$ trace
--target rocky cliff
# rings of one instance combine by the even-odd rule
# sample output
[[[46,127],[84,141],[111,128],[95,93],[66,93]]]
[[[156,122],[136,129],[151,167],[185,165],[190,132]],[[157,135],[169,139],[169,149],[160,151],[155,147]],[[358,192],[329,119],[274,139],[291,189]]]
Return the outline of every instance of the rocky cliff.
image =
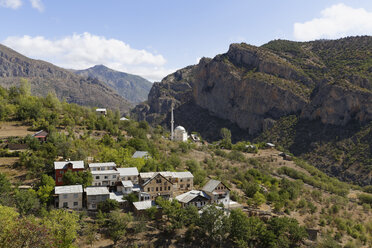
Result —
[[[256,137],[276,126],[278,121],[287,116],[297,116],[301,122],[315,122],[318,128],[333,126],[342,134],[342,128],[352,123],[358,123],[355,132],[372,121],[372,37],[353,37],[337,40],[306,42],[295,42],[279,40],[270,42],[260,47],[251,46],[246,44],[231,44],[227,53],[218,55],[212,59],[203,57],[197,65],[184,68],[166,77],[160,83],[154,83],[146,102],[137,106],[132,112],[140,119],[144,119],[154,124],[168,124],[169,114],[172,104],[174,106],[176,123],[184,126],[190,131],[198,131],[206,138],[212,140],[219,139],[219,128],[227,127],[233,130],[233,139],[242,139]],[[296,151],[296,155],[310,154],[308,150]],[[322,139],[315,141],[322,145]],[[367,157],[372,157],[370,152]]]
[[[40,96],[45,96],[50,92],[54,92],[60,100],[66,100],[67,102],[90,106],[101,107],[106,107],[112,109],[119,109],[123,112],[127,112],[131,106],[129,102],[121,96],[112,88],[106,85],[97,79],[81,77],[67,70],[43,61],[30,59],[0,44],[0,85],[7,88],[19,84],[21,78],[26,78],[31,84],[31,90],[33,94]]]

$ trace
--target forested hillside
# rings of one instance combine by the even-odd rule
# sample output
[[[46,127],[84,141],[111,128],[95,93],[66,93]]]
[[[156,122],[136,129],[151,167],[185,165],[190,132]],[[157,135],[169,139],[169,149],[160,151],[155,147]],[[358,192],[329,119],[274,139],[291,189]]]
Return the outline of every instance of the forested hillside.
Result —
[[[107,116],[97,115],[93,109],[59,101],[57,97],[51,94],[44,98],[31,96],[29,85],[25,82],[19,87],[13,87],[8,90],[0,87],[0,155],[0,221],[5,228],[0,229],[0,244],[5,244],[9,247],[75,247],[105,246],[122,247],[128,246],[173,247],[325,247],[372,247],[372,232],[371,209],[372,199],[370,187],[360,187],[342,182],[325,174],[302,160],[295,157],[284,161],[279,150],[266,148],[265,143],[252,143],[248,140],[235,143],[231,143],[231,132],[224,128],[219,135],[219,141],[214,143],[194,142],[175,142],[168,139],[169,133],[160,126],[150,127],[147,122],[121,121],[119,112],[108,111]],[[102,162],[115,162],[118,167],[137,167],[139,171],[190,171],[194,176],[194,189],[201,189],[210,178],[219,179],[231,189],[231,199],[241,204],[241,208],[225,212],[218,206],[210,205],[200,215],[194,206],[184,208],[176,201],[165,201],[160,197],[155,201],[161,210],[155,207],[148,209],[142,216],[123,209],[114,201],[109,200],[100,205],[98,212],[54,209],[53,200],[53,162],[66,159]],[[29,131],[44,129],[50,133],[45,143],[29,135],[7,135],[1,132],[7,126],[28,126]],[[63,176],[72,184],[82,184],[86,186],[91,185],[91,173]],[[148,151],[152,159],[131,158],[135,150]],[[26,144],[28,148],[21,150],[8,150],[9,144]],[[308,230],[319,232],[316,240],[309,240]],[[131,195],[125,199],[130,203],[137,200]]]

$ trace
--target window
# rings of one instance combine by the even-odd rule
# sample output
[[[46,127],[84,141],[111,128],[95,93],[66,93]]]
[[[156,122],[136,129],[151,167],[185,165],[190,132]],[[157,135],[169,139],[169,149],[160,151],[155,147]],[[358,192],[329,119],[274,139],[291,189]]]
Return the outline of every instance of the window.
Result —
[[[104,176],[104,179],[108,179],[108,176]]]
[[[148,188],[148,192],[150,192],[150,188]]]
[[[160,191],[162,191],[162,187],[160,187]]]
[[[63,194],[63,198],[66,199],[68,198],[68,195],[67,194]]]
[[[187,188],[190,188],[190,184],[187,184]]]
[[[96,179],[100,179],[100,176],[96,176]]]
[[[158,187],[156,187],[156,191],[158,191]]]
[[[63,207],[66,208],[68,207],[68,202],[63,202]]]
[[[115,179],[116,177],[116,175],[114,175],[111,177]]]
[[[114,182],[112,182],[112,185],[114,185]]]
[[[74,198],[78,198],[78,194],[75,193],[74,196]]]
[[[183,179],[180,179],[180,182],[183,182]]]
[[[156,179],[156,183],[161,183],[161,179]]]
[[[151,189],[152,193],[154,191],[154,187],[152,187]]]
[[[96,208],[96,204],[92,204],[92,206],[91,204],[92,208],[96,209],[94,208]]]
[[[168,186],[168,190],[170,190],[170,186]]]
[[[190,182],[190,178],[189,179],[188,177],[187,182]]]
[[[182,183],[180,186],[181,190],[182,189],[184,185]]]
[[[64,173],[64,171],[60,171],[60,174],[63,175]]]
[[[73,204],[74,206],[78,206],[78,202],[74,202]]]
[[[62,182],[62,178],[60,176],[58,179],[58,182]]]

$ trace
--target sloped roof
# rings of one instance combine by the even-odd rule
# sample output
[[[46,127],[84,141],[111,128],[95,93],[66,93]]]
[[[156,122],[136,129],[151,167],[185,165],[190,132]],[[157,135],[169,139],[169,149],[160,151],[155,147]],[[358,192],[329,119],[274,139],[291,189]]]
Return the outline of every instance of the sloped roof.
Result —
[[[203,188],[202,190],[207,192],[211,192],[214,191],[217,186],[221,183],[228,189],[228,187],[220,181],[212,179],[211,178]]]
[[[99,112],[106,112],[107,111],[106,108],[97,108],[96,111]]]
[[[138,176],[139,174],[138,169],[135,167],[128,167],[126,168],[117,168],[117,170],[120,174],[120,176]]]
[[[57,162],[59,161],[55,162],[54,163],[54,169],[64,169],[66,165],[71,164],[72,164],[72,168],[75,169],[84,169],[84,161],[63,161]]]
[[[122,181],[123,188],[124,187],[133,187],[134,186],[132,182],[128,180],[124,181]]]
[[[32,135],[34,137],[46,137],[48,134],[49,133],[43,130],[42,130],[40,131],[39,131]]]
[[[154,174],[154,176],[147,180],[142,186],[144,186],[148,184],[150,182],[155,178],[159,176],[160,176],[162,177],[170,183],[172,184],[174,184],[160,173],[158,172]]]
[[[150,208],[154,206],[159,207],[155,204],[156,203],[150,200],[147,201],[145,201],[133,202],[134,207],[138,210],[145,210]]]
[[[132,158],[142,158],[150,156],[148,152],[146,151],[137,151],[133,154]]]
[[[196,190],[193,190],[189,191],[176,197],[175,198],[180,202],[184,203],[188,203],[194,199],[200,196],[201,197],[206,198],[204,199],[209,200],[210,198],[205,192]]]
[[[55,189],[55,194],[60,194],[77,193],[83,193],[83,189],[82,185],[69,185],[67,186],[56,186]]]
[[[115,174],[119,175],[119,172],[115,170],[102,170],[100,171],[91,171],[91,174],[94,175],[106,175]]]
[[[102,163],[91,163],[89,164],[89,168],[94,168],[103,167],[107,167],[111,166],[112,167],[116,167],[116,164],[113,162],[106,162]]]
[[[160,173],[161,175],[165,177],[178,178],[192,178],[194,177],[191,172],[188,171],[184,172],[177,172],[163,171],[161,172],[146,172],[140,173],[140,177],[144,179],[153,177],[156,173]]]
[[[84,189],[86,190],[85,191],[87,195],[109,195],[110,193],[107,187],[88,187]]]

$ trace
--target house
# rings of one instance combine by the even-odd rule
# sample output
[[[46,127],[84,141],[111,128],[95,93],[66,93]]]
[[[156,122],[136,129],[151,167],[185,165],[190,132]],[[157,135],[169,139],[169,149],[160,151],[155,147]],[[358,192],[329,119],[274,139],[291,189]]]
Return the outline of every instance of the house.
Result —
[[[133,184],[132,181],[126,180],[128,181],[121,181],[116,184],[117,186],[117,191],[123,193],[123,195],[127,195],[133,193],[138,193],[140,192],[140,188],[138,184]]]
[[[187,142],[188,138],[188,135],[184,127],[180,126],[177,126],[174,131],[174,140],[177,141]]]
[[[135,167],[128,167],[126,168],[117,168],[118,173],[119,171],[120,176],[120,180],[125,181],[129,180],[133,182],[131,183],[138,184],[138,179],[139,173],[137,168]]]
[[[93,180],[92,185],[97,186],[114,186],[117,181],[118,181],[119,175],[120,175],[118,171],[114,170],[98,170],[96,171],[91,171],[93,178]]]
[[[162,172],[150,172],[140,173],[140,184],[142,184],[151,178],[157,173],[159,173],[168,180],[173,183],[173,187],[175,191],[185,191],[192,190],[193,188],[193,179],[194,177],[191,172],[176,172],[164,171]]]
[[[107,109],[105,108],[97,108],[96,111],[96,113],[106,116],[107,112]]]
[[[41,142],[45,142],[47,140],[48,132],[47,132],[43,130],[39,131],[32,135],[32,137],[38,138],[37,139]]]
[[[134,212],[137,216],[140,215],[145,214],[147,209],[154,207],[158,208],[160,207],[156,205],[154,201],[148,200],[145,201],[133,202]]]
[[[116,164],[113,162],[108,162],[104,163],[91,163],[89,164],[89,168],[92,174],[93,178],[93,180],[92,185],[97,186],[114,186],[115,184],[119,179],[119,173],[116,169]]]
[[[63,185],[63,175],[69,170],[73,171],[74,172],[83,171],[84,169],[84,161],[63,161],[59,162],[54,162],[56,186],[60,186]]]
[[[147,194],[150,195],[150,199],[154,201],[157,196],[161,196],[167,199],[172,197],[173,195],[173,183],[162,175],[161,173],[155,173],[154,176],[149,179],[141,185],[142,187],[142,191]]]
[[[221,203],[226,207],[228,208],[230,203],[230,190],[225,184],[220,181],[211,179],[207,183],[203,188],[202,190],[210,197],[211,201],[211,203],[217,204],[221,204]]]
[[[140,158],[147,159],[151,158],[151,155],[146,151],[136,151],[132,156],[132,158]]]
[[[205,192],[196,190],[192,190],[175,197],[175,198],[177,201],[181,203],[182,207],[186,207],[190,205],[193,205],[197,207],[197,208],[201,208],[208,204],[210,200],[210,197]]]
[[[123,121],[129,121],[129,119],[125,117],[121,117],[120,120]]]
[[[110,193],[107,187],[87,187],[86,189],[85,187],[86,199],[86,205],[88,210],[96,210],[99,203],[104,201],[110,198]]]
[[[106,162],[104,163],[90,163],[88,167],[89,167],[90,171],[96,171],[111,170],[115,170],[116,168],[116,164],[113,162]]]
[[[284,161],[285,160],[291,161],[292,159],[291,155],[284,153],[280,153],[279,156],[283,157]]]
[[[55,207],[58,208],[80,209],[82,209],[83,205],[82,206],[83,198],[83,189],[82,185],[69,185],[67,186],[56,186],[55,189],[55,193],[56,197],[55,202]]]

